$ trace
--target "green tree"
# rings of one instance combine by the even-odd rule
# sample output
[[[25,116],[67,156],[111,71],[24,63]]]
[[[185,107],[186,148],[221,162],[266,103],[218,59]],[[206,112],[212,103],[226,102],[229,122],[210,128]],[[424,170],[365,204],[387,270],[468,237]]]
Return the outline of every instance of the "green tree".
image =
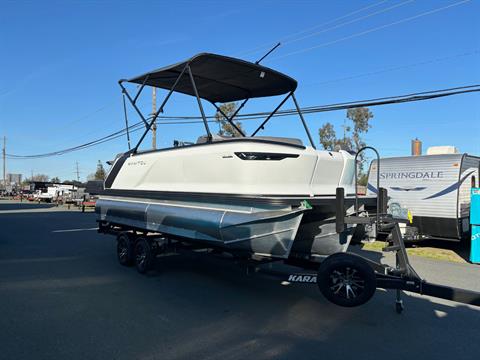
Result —
[[[235,129],[235,127],[230,124],[225,117],[219,110],[215,114],[215,118],[218,123],[219,127],[218,135],[225,136],[238,137],[242,135]],[[233,115],[237,109],[237,105],[234,101],[229,103],[225,103],[219,106],[223,113],[229,117]],[[240,121],[232,120],[238,128],[243,131],[242,125]]]
[[[106,175],[103,165],[100,160],[98,160],[96,172],[95,171],[94,178],[96,180],[104,180]]]
[[[59,177],[53,177],[50,181],[53,183],[61,183],[61,181]]]
[[[351,126],[346,124],[343,125],[343,137],[338,139],[333,125],[327,121],[319,130],[319,134],[320,142],[325,150],[334,150],[339,147],[345,150],[357,151],[366,145],[365,141],[363,139],[363,135],[366,134],[371,127],[370,120],[375,116],[367,107],[351,108],[347,110],[346,119],[350,121],[353,124]],[[360,161],[360,179],[362,179],[365,158],[363,153],[359,155]]]
[[[336,133],[333,125],[329,122],[326,122],[319,130],[319,134],[320,142],[325,150],[334,150],[335,145],[337,140],[336,137]]]
[[[362,134],[366,134],[371,127],[369,121],[373,118],[373,114],[368,108],[364,107],[358,107],[360,108],[348,109],[347,112],[347,118],[352,121],[354,126],[352,134],[352,140],[355,146],[355,150],[357,151],[366,145],[362,138]]]

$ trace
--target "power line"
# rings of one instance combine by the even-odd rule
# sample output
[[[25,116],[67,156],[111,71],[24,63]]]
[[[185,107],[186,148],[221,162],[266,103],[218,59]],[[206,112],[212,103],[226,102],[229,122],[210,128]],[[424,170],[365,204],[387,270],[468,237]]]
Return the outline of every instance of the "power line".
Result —
[[[361,107],[370,107],[393,104],[421,101],[467,93],[480,92],[480,84],[420,92],[386,97],[363,100],[346,102],[324,105],[305,107],[301,109],[302,113],[309,114],[322,112],[342,110]],[[92,141],[80,145],[57,151],[41,154],[27,155],[5,154],[10,159],[29,159],[42,158],[61,155],[71,152],[77,151],[104,143],[116,139],[125,135],[127,129],[123,129],[113,133]],[[158,122],[157,125],[170,125],[181,124],[202,123],[201,117],[193,116],[179,116],[173,117],[162,116],[163,122]],[[260,119],[269,114],[269,112],[260,112],[240,115],[237,117],[243,121]],[[273,117],[278,117],[289,116],[298,114],[296,109],[288,109],[277,112]],[[135,132],[143,129],[143,122],[141,121],[128,127],[130,132]],[[215,122],[214,116],[208,116],[209,122]]]
[[[402,65],[397,66],[378,70],[365,73],[348,76],[339,78],[306,84],[303,86],[320,85],[333,83],[364,77],[380,74],[388,72],[400,70],[429,64],[433,63],[446,61],[462,57],[475,56],[480,54],[480,48],[472,51],[444,57],[426,60],[419,62]]]
[[[357,22],[389,11],[415,1],[416,0],[406,0],[406,1],[396,4],[387,8],[382,9],[372,13],[356,18],[343,23],[338,24],[332,27],[311,33],[295,39],[289,41],[283,42],[284,45],[296,42],[315,36],[322,34],[326,32],[340,28],[346,25],[352,24]]]
[[[470,90],[476,91],[480,91],[480,84],[476,85],[472,85],[434,90],[406,94],[393,96],[383,97],[364,100],[360,100],[317,106],[305,107],[301,109],[302,112],[306,112],[314,110],[325,109],[329,111],[335,111],[340,106],[339,110],[350,107],[357,106],[355,107],[366,106],[364,104],[369,104],[374,102],[385,101],[392,103],[402,100],[403,103],[405,99],[415,99],[412,101],[419,101],[414,97],[421,96],[433,96],[440,97],[446,94],[449,96],[459,94],[466,91],[470,92]],[[252,119],[258,119],[269,114],[269,112],[259,112],[255,113],[237,115],[236,118],[244,120]],[[160,118],[168,120],[198,120],[202,118],[198,116],[163,116]],[[290,109],[286,110],[280,110],[273,116],[275,117],[283,115],[291,115],[297,113],[295,109]],[[207,116],[207,119],[214,119],[214,116]]]
[[[453,7],[458,6],[471,1],[472,0],[463,0],[458,2],[445,6],[433,9],[416,15],[405,18],[386,24],[379,26],[360,32],[356,33],[334,40],[330,41],[317,45],[305,48],[298,50],[279,56],[275,57],[269,60],[276,60],[284,58],[289,56],[298,54],[310,51],[316,49],[348,40],[390,27],[396,25],[410,21],[418,18],[436,13]]]
[[[340,16],[328,21],[300,31],[287,35],[280,39],[279,41],[282,42],[288,41],[288,39],[308,32],[324,26],[329,25],[338,21],[349,17],[355,14],[362,12],[371,8],[376,7],[386,2],[386,0],[382,0],[382,1],[366,6],[348,13],[344,15]],[[237,56],[242,56],[254,54],[264,50],[266,48],[272,46],[272,43],[265,44],[243,52],[237,54]]]

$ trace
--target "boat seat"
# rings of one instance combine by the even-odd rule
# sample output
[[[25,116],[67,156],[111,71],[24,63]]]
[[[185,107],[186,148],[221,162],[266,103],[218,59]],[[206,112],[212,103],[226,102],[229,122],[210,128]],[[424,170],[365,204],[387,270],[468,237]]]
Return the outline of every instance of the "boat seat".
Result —
[[[215,134],[212,134],[212,141],[214,142],[227,141],[235,139],[236,140],[243,140],[241,139],[250,140],[264,140],[277,142],[296,145],[303,146],[302,140],[297,138],[276,137],[266,136],[248,137],[242,138],[244,137],[231,137],[223,136]],[[196,143],[199,144],[208,143],[208,135],[203,135],[198,138]]]

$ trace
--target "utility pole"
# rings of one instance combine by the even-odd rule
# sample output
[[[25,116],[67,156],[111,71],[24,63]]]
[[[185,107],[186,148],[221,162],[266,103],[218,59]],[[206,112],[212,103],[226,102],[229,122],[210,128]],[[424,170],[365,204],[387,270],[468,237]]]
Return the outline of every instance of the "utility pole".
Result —
[[[156,148],[156,132],[157,128],[156,123],[156,119],[151,128],[152,130],[152,149],[155,150]],[[152,87],[152,116],[155,116],[156,110],[156,88],[154,87]]]
[[[4,136],[3,139],[3,149],[2,153],[3,159],[3,185],[5,190],[6,188],[6,136]]]
[[[76,165],[76,169],[77,181],[80,182],[80,179],[79,172],[80,174],[79,169],[79,165],[77,160]]]
[[[346,133],[347,129],[346,120],[345,118],[342,126],[343,130],[343,147],[347,146],[346,145]]]

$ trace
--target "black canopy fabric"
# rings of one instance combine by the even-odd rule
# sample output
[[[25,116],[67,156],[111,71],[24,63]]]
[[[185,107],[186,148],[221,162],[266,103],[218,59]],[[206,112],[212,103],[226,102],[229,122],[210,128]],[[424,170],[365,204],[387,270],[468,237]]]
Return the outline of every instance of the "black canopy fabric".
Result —
[[[297,81],[286,75],[266,67],[238,59],[209,53],[201,53],[185,61],[156,70],[128,80],[128,82],[147,85],[170,90],[180,74],[187,64],[190,66],[198,92],[200,97],[214,103],[218,102],[222,103],[251,98],[265,97],[285,94],[295,90],[297,86]],[[176,86],[175,91],[194,96],[195,94],[188,74],[186,71]]]

